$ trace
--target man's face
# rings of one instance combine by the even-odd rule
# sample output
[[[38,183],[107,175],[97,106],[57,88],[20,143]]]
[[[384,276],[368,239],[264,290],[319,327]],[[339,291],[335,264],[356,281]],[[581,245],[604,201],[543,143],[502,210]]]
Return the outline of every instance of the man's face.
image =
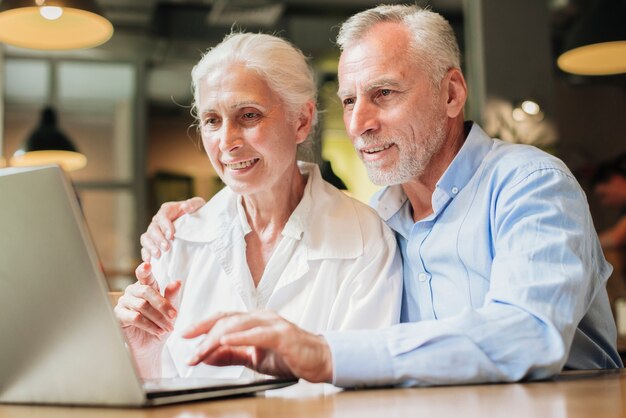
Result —
[[[626,206],[626,177],[614,173],[609,179],[596,185],[594,189],[595,194],[599,197],[602,204],[607,206],[620,207]]]
[[[445,139],[446,113],[445,100],[441,101],[439,88],[433,88],[429,77],[409,52],[410,37],[406,27],[395,23],[381,23],[369,30],[364,37],[347,47],[341,55],[338,72],[339,82],[338,94],[343,106],[343,117],[346,129],[358,154],[366,166],[370,179],[375,183],[381,185],[401,184],[418,178],[426,171],[434,154],[438,152]]]

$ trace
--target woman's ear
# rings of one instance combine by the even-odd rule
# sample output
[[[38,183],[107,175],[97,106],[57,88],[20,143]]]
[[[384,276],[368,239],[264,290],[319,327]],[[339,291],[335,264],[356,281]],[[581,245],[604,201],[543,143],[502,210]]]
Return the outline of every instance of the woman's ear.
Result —
[[[445,96],[446,102],[446,110],[448,118],[455,118],[462,112],[467,99],[467,85],[462,73],[459,69],[453,68],[448,71],[442,82],[442,92]]]
[[[306,140],[312,128],[313,120],[315,116],[316,109],[314,101],[308,101],[302,108],[299,116],[296,121],[296,144],[300,144]]]

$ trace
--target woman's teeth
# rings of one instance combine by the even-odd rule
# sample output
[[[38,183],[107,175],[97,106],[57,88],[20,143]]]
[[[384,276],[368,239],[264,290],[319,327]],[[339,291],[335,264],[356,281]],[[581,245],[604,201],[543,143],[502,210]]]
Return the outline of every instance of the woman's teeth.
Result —
[[[228,169],[236,170],[241,169],[243,169],[251,166],[259,159],[251,159],[253,160],[249,160],[236,163],[229,164],[227,163],[225,164]]]

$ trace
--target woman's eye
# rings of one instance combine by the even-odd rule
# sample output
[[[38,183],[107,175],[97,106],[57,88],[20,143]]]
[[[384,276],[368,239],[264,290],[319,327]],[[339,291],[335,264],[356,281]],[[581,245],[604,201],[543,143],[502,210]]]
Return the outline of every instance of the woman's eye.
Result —
[[[243,114],[243,118],[246,119],[252,119],[258,116],[258,114],[253,112],[247,112]]]
[[[208,116],[202,120],[202,127],[205,128],[211,128],[215,127],[220,123],[220,119],[218,117]]]

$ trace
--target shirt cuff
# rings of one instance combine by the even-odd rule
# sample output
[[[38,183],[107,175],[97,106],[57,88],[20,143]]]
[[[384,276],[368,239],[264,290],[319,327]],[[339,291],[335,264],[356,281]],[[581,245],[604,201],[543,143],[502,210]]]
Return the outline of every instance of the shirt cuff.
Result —
[[[323,334],[330,348],[333,362],[333,385],[341,387],[375,386],[388,384],[393,381],[392,359],[387,346],[386,339],[383,332],[379,330],[353,330],[351,331],[331,331]]]

